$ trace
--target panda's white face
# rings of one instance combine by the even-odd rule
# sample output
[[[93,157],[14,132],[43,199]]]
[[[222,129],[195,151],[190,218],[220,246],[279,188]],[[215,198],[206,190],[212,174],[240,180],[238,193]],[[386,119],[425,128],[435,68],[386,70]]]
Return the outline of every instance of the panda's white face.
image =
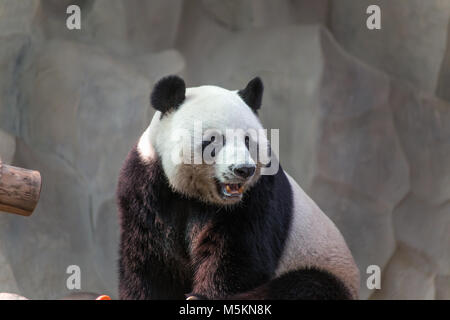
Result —
[[[163,114],[157,111],[149,128],[139,143],[141,155],[149,154],[146,140],[154,146],[155,154],[159,156],[165,173],[172,188],[185,195],[199,199],[205,202],[223,205],[231,205],[237,203],[242,199],[243,195],[259,178],[262,165],[258,159],[256,150],[259,144],[267,144],[266,136],[261,134],[262,126],[258,118],[237,92],[213,86],[203,86],[186,89],[185,100],[178,108]]]

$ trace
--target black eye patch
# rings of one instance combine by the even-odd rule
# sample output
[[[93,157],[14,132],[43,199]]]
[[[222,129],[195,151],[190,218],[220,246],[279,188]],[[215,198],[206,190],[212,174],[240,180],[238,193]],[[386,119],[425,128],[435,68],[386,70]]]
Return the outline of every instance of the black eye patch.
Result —
[[[247,134],[247,136],[245,136],[245,144],[248,150],[249,148],[250,138]]]
[[[213,136],[209,139],[211,140],[206,140],[202,141],[202,150],[203,152],[205,148],[213,142],[215,141],[215,136]]]

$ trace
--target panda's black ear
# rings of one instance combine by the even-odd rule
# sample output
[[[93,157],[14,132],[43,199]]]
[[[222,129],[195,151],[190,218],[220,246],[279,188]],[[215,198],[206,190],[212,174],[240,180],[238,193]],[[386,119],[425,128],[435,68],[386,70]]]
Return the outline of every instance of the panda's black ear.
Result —
[[[155,85],[151,94],[151,103],[153,107],[157,110],[162,112],[163,114],[173,109],[177,108],[182,104],[185,99],[185,94],[186,88],[184,80],[179,77],[175,75],[171,75],[163,78],[158,81]]]
[[[245,89],[238,91],[238,93],[247,105],[256,113],[258,109],[260,109],[262,102],[262,97],[264,88],[263,85],[262,80],[258,77],[256,77],[250,81],[247,85]]]

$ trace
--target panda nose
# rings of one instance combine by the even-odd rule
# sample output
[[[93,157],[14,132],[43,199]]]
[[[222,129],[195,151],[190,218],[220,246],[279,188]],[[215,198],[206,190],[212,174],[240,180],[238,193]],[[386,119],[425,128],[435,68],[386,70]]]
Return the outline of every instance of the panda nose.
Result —
[[[251,176],[255,173],[256,166],[252,165],[238,165],[233,169],[233,173],[237,176],[241,177],[242,178],[247,178]]]

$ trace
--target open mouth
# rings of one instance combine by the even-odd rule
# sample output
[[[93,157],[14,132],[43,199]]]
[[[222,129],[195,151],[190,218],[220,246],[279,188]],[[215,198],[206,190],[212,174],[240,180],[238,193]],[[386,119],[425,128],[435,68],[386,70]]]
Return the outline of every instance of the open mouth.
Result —
[[[218,187],[218,191],[220,195],[224,198],[228,199],[229,198],[238,198],[238,199],[242,198],[242,197],[244,190],[244,185],[241,183],[222,183],[218,181],[216,181]]]

